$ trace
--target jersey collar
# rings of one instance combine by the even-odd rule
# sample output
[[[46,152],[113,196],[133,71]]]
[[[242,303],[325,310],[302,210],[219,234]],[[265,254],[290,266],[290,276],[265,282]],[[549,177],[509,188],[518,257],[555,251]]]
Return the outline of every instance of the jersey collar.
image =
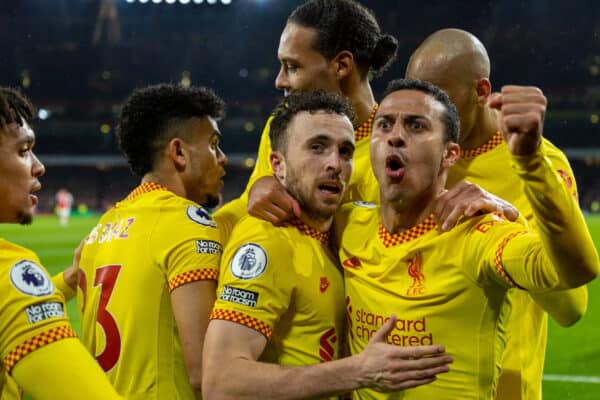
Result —
[[[356,128],[354,132],[355,138],[355,142],[359,141],[370,136],[372,128],[374,117],[378,108],[378,104],[376,102],[373,107],[372,111],[368,119],[360,126]]]
[[[296,227],[301,233],[309,236],[321,242],[321,244],[326,245],[329,243],[330,235],[330,231],[325,232],[321,232],[312,227],[311,227],[299,219],[294,217],[290,222],[290,224]]]
[[[129,194],[125,200],[131,200],[143,194],[159,190],[168,191],[167,188],[157,183],[151,182],[144,182],[137,187]]]
[[[479,147],[474,149],[468,150],[461,152],[460,158],[466,159],[475,157],[482,154],[487,152],[493,149],[504,141],[504,140],[500,132],[501,131],[497,131],[486,143]]]
[[[383,245],[387,248],[416,239],[425,234],[436,227],[437,225],[431,214],[427,218],[417,225],[407,230],[400,233],[389,233],[384,226],[382,222],[379,223],[378,236]]]

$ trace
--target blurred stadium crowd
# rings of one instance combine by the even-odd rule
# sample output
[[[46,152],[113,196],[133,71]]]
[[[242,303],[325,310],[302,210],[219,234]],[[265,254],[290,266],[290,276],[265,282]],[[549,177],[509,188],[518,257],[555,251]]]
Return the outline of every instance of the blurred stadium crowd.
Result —
[[[114,136],[115,122],[120,105],[134,87],[167,81],[210,86],[227,101],[227,118],[220,124],[224,137],[222,145],[230,160],[223,200],[237,196],[243,189],[252,168],[261,131],[268,116],[282,94],[276,91],[273,83],[279,68],[276,51],[281,30],[289,13],[300,0],[233,0],[228,4],[220,3],[173,2],[114,0],[15,0],[0,3],[0,73],[3,85],[20,87],[40,109],[35,127],[38,139],[37,152],[47,168],[39,210],[50,213],[54,204],[54,193],[65,186],[74,194],[76,204],[84,203],[92,210],[102,211],[138,184],[119,153]],[[384,0],[362,0],[377,16],[383,31],[397,37],[400,44],[398,60],[386,74],[372,83],[377,98],[388,81],[402,76],[410,54],[427,35],[440,28],[451,27],[466,29],[482,39],[492,59],[492,81],[500,87],[504,82],[541,86],[550,101],[544,134],[568,155],[577,178],[582,208],[600,213],[600,3],[581,0],[566,2],[555,0],[444,1],[434,0],[413,3]]]

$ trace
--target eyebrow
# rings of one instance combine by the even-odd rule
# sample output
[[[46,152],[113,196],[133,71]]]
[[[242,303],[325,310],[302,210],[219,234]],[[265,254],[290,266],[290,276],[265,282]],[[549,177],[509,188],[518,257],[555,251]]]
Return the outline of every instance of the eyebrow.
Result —
[[[418,120],[424,120],[428,122],[431,120],[431,119],[424,115],[416,114],[410,114],[403,116],[403,119],[408,122],[412,122]]]
[[[385,119],[390,120],[397,119],[397,115],[399,114],[399,118],[403,120],[411,122],[417,120],[422,119],[428,121],[431,119],[424,115],[420,114],[414,114],[392,113],[387,113],[385,114],[379,114],[375,116],[374,120]]]
[[[296,58],[288,56],[284,56],[282,57],[278,57],[280,63],[290,63],[299,64],[300,62]]]
[[[381,119],[394,119],[394,115],[396,114],[388,113],[386,114],[376,114],[374,118],[374,121]]]
[[[331,136],[324,134],[321,134],[308,138],[307,143],[309,143],[317,141],[322,141],[333,142],[333,140]],[[352,141],[348,140],[346,140],[341,144],[345,146],[348,145],[355,149],[355,145]]]
[[[35,141],[35,136],[32,134],[27,133],[22,136],[17,140],[17,144],[30,143],[34,143]]]
[[[351,147],[354,152],[355,148],[355,144],[351,141],[345,141],[341,144],[344,146],[348,146]]]

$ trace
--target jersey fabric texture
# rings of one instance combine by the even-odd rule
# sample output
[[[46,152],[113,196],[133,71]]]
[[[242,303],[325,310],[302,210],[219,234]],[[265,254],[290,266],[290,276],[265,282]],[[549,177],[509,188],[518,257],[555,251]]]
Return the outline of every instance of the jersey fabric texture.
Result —
[[[333,255],[327,248],[328,235],[317,231],[297,220],[288,227],[276,227],[265,221],[247,215],[237,224],[225,249],[221,265],[216,303],[210,318],[236,322],[263,334],[268,340],[260,360],[282,365],[295,366],[307,365],[337,359],[340,354],[340,341],[343,341],[345,314],[343,279]]]
[[[189,382],[170,298],[171,292],[184,284],[200,280],[216,280],[218,273],[218,265],[222,249],[219,231],[215,222],[204,209],[193,202],[176,195],[160,185],[153,183],[144,183],[103,215],[86,240],[82,253],[78,300],[82,325],[84,344],[95,357],[119,393],[130,399],[194,399],[194,392]]]
[[[2,357],[0,368],[0,400],[21,400],[23,393],[17,382],[35,398],[43,400],[56,399],[74,399],[83,397],[93,399],[114,399],[118,397],[99,368],[82,346],[66,317],[64,296],[61,291],[57,290],[47,272],[34,252],[0,238],[0,267],[2,271],[0,282],[0,353]],[[70,382],[74,376],[71,363],[62,369],[57,365],[64,365],[64,357],[68,357],[68,361],[79,368],[83,378]]]
[[[493,399],[505,345],[508,320],[514,302],[513,297],[507,294],[519,288],[537,292],[544,292],[565,286],[559,279],[553,264],[567,266],[571,257],[564,246],[567,239],[577,242],[582,261],[590,265],[598,262],[598,256],[581,212],[564,180],[556,172],[545,145],[531,156],[510,156],[510,165],[523,184],[523,193],[527,197],[537,223],[535,232],[514,223],[507,223],[499,216],[490,215],[465,220],[448,233],[438,233],[431,218],[400,234],[390,234],[382,227],[378,207],[344,206],[336,221],[341,243],[340,257],[344,266],[348,309],[352,324],[351,348],[353,352],[360,351],[371,331],[393,312],[401,319],[388,341],[397,345],[442,344],[455,359],[450,373],[441,375],[434,383],[398,394],[396,398]],[[359,398],[382,398],[366,389],[358,394]],[[552,253],[551,262],[542,244]],[[378,294],[386,297],[374,302]],[[365,243],[364,236],[375,238]]]
[[[27,249],[0,238],[0,265],[3,277],[0,281],[0,308],[2,315],[0,322],[0,350],[2,358],[2,374],[5,378],[0,380],[6,382],[6,390],[15,394],[18,390],[11,377],[6,375],[22,358],[44,346],[64,339],[76,336],[65,314],[64,297],[61,292],[56,290],[46,270],[42,266],[36,254]]]
[[[365,348],[370,338],[394,312],[398,317],[396,327],[388,337],[388,343],[400,346],[443,344],[454,359],[450,373],[439,375],[433,383],[394,394],[382,394],[368,389],[356,391],[355,398],[363,399],[492,399],[500,369],[507,324],[511,306],[506,294],[510,288],[519,287],[534,289],[545,289],[523,272],[532,269],[549,281],[555,283],[558,279],[544,257],[540,255],[541,243],[534,247],[532,237],[536,236],[521,225],[504,221],[500,216],[491,214],[467,220],[445,234],[440,233],[431,216],[415,227],[398,234],[389,234],[381,223],[379,209],[348,205],[339,222],[346,225],[341,238],[340,258],[344,267],[348,313],[351,352],[356,355]],[[532,263],[535,258],[545,262]]]
[[[537,400],[542,398],[542,379],[544,364],[547,334],[547,314],[526,292],[512,291],[513,312],[509,323],[506,354],[498,387],[498,400]],[[512,203],[528,221],[530,227],[535,229],[536,223],[531,205],[524,192],[524,184],[514,170],[508,167],[512,161],[508,146],[498,131],[487,143],[476,149],[464,151],[460,158],[450,170],[447,187],[451,187],[460,181],[465,180],[479,185],[490,192]],[[547,139],[543,139],[542,147],[555,172],[571,195],[570,201],[578,208],[577,186],[574,175],[566,156]]]

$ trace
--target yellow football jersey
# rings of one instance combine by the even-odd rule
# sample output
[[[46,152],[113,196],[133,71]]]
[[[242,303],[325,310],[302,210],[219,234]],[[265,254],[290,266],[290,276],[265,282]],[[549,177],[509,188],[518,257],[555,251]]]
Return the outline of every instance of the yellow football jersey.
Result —
[[[379,187],[371,168],[369,142],[373,120],[379,105],[375,104],[369,118],[360,126],[355,129],[355,150],[353,160],[353,171],[346,196],[348,201],[363,201],[379,203]],[[235,223],[247,213],[248,193],[252,186],[259,178],[272,175],[273,173],[270,163],[271,144],[269,134],[273,115],[267,121],[261,136],[256,163],[244,193],[238,198],[226,204],[215,213],[214,217],[224,229],[225,237],[228,237],[227,232],[231,232]]]
[[[222,249],[219,231],[215,222],[202,207],[191,201],[178,196],[158,184],[144,183],[103,215],[88,237],[82,251],[78,301],[81,316],[84,344],[95,357],[119,393],[130,399],[194,399],[194,392],[189,382],[170,298],[171,291],[188,282],[217,279],[219,262]]]
[[[515,290],[512,294],[513,312],[509,324],[506,357],[503,363],[503,371],[498,388],[498,400],[541,399],[541,387],[547,336],[547,313],[525,292]],[[448,188],[465,179],[480,186],[513,204],[528,221],[530,226],[535,230],[536,224],[531,205],[524,192],[524,183],[511,166],[511,155],[506,143],[498,131],[486,144],[477,149],[464,151],[460,158],[450,170],[447,184]],[[543,139],[541,147],[552,165],[557,175],[571,195],[571,201],[576,205],[578,200],[577,187],[574,175],[566,156],[547,139]],[[570,292],[570,296],[580,296],[580,293]]]
[[[342,227],[340,257],[344,269],[351,352],[356,355],[365,348],[370,338],[393,313],[399,318],[396,327],[388,337],[388,343],[400,346],[441,344],[455,358],[449,373],[439,375],[434,383],[392,394],[381,394],[369,389],[356,391],[355,399],[493,399],[504,347],[506,327],[512,306],[506,292],[516,287],[534,290],[544,290],[558,285],[558,278],[543,250],[537,234],[530,232],[522,225],[505,221],[501,216],[490,214],[465,220],[448,232],[441,234],[431,216],[415,227],[398,234],[390,234],[381,223],[379,207],[350,204],[343,206],[336,224]]]
[[[36,255],[32,251],[0,238],[0,266],[4,277],[0,282],[0,308],[1,312],[0,327],[0,353],[2,357],[2,366],[0,372],[7,379],[0,379],[0,393],[4,393],[4,387],[14,395],[18,392],[17,387],[12,378],[6,376],[18,362],[29,354],[49,344],[68,338],[77,337],[65,314],[65,302],[63,294],[55,289],[52,280]]]
[[[2,366],[0,369],[0,400],[15,400],[23,398],[23,392],[15,381]]]
[[[225,248],[221,265],[216,303],[210,318],[232,321],[253,329],[264,335],[268,341],[260,360],[283,365],[296,366],[307,365],[337,359],[340,354],[340,343],[344,338],[344,328],[345,314],[343,278],[335,260],[335,255],[327,249],[328,234],[321,233],[296,220],[293,225],[285,227],[274,227],[269,223],[246,215],[236,226]]]

